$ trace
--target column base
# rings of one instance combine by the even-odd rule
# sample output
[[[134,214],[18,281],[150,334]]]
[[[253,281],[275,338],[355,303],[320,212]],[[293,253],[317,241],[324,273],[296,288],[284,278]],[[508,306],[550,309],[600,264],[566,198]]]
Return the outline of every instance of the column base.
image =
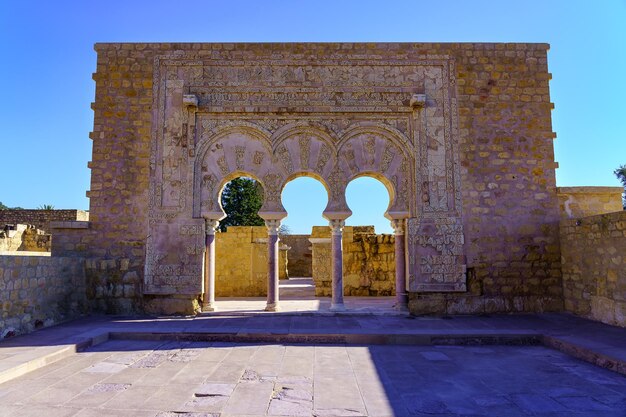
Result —
[[[408,294],[400,294],[401,298],[399,300],[397,299],[393,306],[394,309],[401,312],[407,312],[409,311],[408,306]]]
[[[330,309],[330,311],[334,312],[341,311],[346,311],[346,308],[344,304],[342,303],[340,304],[331,304]]]
[[[202,312],[212,312],[217,310],[217,307],[213,304],[203,304],[202,307]]]
[[[265,311],[274,312],[280,311],[280,307],[279,307],[278,303],[268,303],[265,308]]]
[[[397,303],[393,305],[393,307],[396,311],[403,312],[409,312],[408,305],[408,304],[401,303]]]

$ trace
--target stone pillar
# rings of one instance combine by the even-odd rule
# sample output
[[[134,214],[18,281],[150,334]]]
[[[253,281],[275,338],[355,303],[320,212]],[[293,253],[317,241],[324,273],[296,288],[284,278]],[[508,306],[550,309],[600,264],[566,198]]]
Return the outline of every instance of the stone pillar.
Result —
[[[204,294],[202,307],[202,311],[215,311],[215,235],[216,229],[219,224],[219,220],[209,219],[205,219],[205,241],[204,264]]]
[[[279,311],[279,231],[281,220],[265,220],[266,227],[268,228],[268,286],[266,311]]]
[[[345,307],[343,299],[343,273],[342,269],[343,265],[342,246],[342,234],[345,220],[334,219],[329,221],[332,235],[331,239],[332,265],[332,298],[330,310],[333,311],[341,311],[345,310]]]
[[[395,280],[396,300],[394,306],[397,310],[406,311],[408,310],[408,295],[406,291],[406,276],[405,253],[405,234],[404,219],[395,219],[391,221],[391,225],[394,230],[395,240]]]

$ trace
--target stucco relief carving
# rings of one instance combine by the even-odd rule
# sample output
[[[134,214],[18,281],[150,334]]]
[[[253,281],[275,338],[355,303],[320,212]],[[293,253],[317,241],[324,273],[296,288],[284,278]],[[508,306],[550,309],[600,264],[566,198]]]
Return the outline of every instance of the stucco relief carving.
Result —
[[[259,180],[265,191],[265,202],[260,212],[279,217],[284,211],[279,196],[287,182],[299,175],[310,175],[322,181],[329,192],[329,202],[325,211],[340,218],[349,216],[350,211],[345,201],[345,189],[349,181],[361,175],[370,175],[382,181],[390,192],[391,202],[388,213],[392,219],[407,219],[409,272],[412,291],[458,291],[464,289],[463,232],[459,183],[458,136],[454,61],[446,56],[428,56],[422,59],[368,62],[352,58],[322,57],[315,66],[289,59],[278,60],[259,56],[255,65],[243,67],[230,64],[228,59],[213,59],[188,51],[155,58],[153,140],[151,152],[150,223],[149,253],[163,254],[180,247],[180,258],[152,256],[146,264],[146,283],[150,291],[167,290],[177,282],[170,272],[181,272],[191,282],[189,271],[199,270],[202,260],[193,251],[195,235],[181,235],[169,231],[169,225],[184,224],[201,217],[218,219],[223,215],[218,196],[226,182],[238,176],[247,175]],[[192,106],[184,103],[183,93],[196,98]]]

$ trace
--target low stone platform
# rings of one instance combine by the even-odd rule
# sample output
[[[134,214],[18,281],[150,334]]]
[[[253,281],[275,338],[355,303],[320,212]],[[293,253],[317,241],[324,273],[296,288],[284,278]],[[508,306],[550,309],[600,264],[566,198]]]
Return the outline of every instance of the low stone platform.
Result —
[[[225,417],[244,416],[427,416],[496,415],[519,416],[620,416],[626,403],[626,358],[626,331],[566,314],[423,317],[380,315],[304,315],[297,313],[212,315],[193,317],[89,317],[0,342],[0,414],[13,417],[26,415],[144,417],[199,416]]]
[[[403,316],[409,317],[408,311],[399,311],[394,309],[395,297],[344,297],[345,311],[330,311],[331,301],[330,297],[304,297],[298,292],[309,288],[299,288],[298,285],[303,285],[298,281],[286,283],[281,283],[280,289],[281,293],[279,312],[265,312],[266,302],[266,297],[253,297],[239,298],[233,297],[216,299],[216,311],[202,313],[202,315],[213,316],[218,315],[222,316],[237,315],[282,314],[287,315],[328,315],[332,316],[341,315]]]
[[[72,355],[77,352],[112,339],[145,340],[173,340],[248,343],[321,343],[344,344],[457,345],[544,345],[605,368],[626,375],[626,330],[565,314],[428,317],[372,315],[324,315],[262,314],[246,316],[247,315],[203,315],[195,317],[131,317],[92,316],[0,342],[0,383],[7,381]]]

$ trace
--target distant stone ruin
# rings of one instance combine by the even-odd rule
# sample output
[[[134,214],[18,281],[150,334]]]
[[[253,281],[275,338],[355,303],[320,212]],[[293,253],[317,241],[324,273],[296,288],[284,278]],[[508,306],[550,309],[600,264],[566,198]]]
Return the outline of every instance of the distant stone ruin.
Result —
[[[13,252],[50,252],[51,248],[51,235],[46,233],[42,230],[37,229],[34,225],[17,224],[5,226],[0,232],[0,254],[9,254]]]

